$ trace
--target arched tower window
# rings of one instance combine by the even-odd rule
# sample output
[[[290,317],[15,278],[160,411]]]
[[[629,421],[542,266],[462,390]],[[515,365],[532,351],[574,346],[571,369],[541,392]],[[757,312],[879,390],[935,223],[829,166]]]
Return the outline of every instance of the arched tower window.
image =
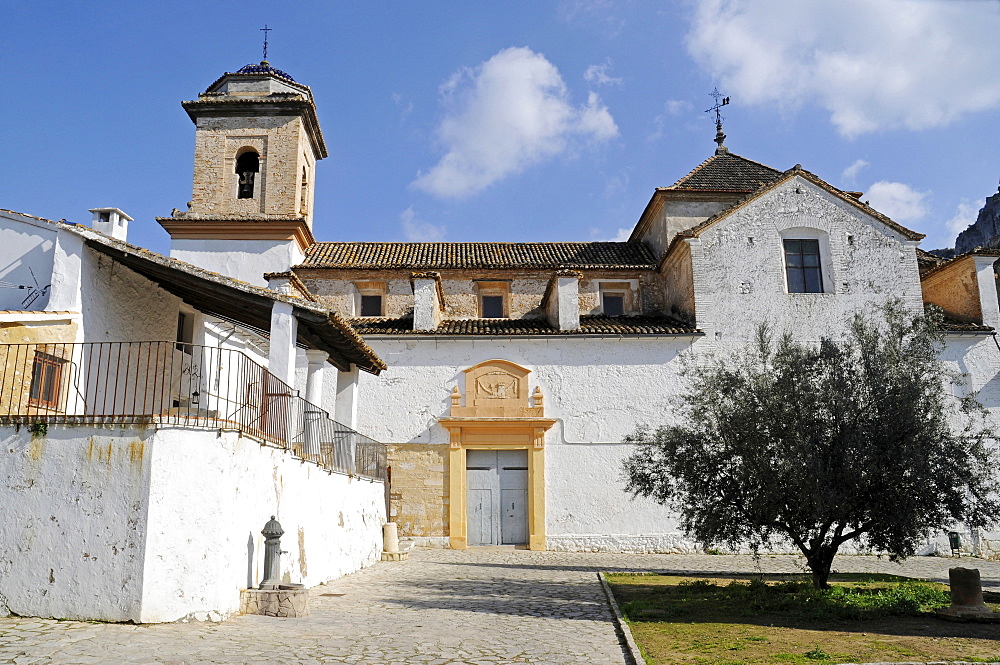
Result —
[[[253,150],[249,150],[237,156],[235,172],[239,176],[238,195],[238,199],[246,199],[253,198],[254,194],[254,185],[255,175],[259,170],[259,156],[257,152]]]
[[[308,172],[306,167],[303,167],[300,191],[300,214],[305,215],[308,213]]]

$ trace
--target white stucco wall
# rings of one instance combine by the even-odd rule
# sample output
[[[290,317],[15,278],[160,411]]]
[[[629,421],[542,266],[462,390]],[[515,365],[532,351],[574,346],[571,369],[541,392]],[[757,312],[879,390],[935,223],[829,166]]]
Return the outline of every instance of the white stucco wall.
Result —
[[[11,213],[0,213],[0,247],[4,248],[0,262],[0,281],[27,286],[38,285],[43,288],[51,284],[53,279],[54,255],[56,232],[48,223]],[[45,308],[49,300],[48,295],[39,297],[27,307],[22,304],[31,291],[25,289],[0,288],[0,310],[27,310],[38,311]]]
[[[385,520],[383,484],[332,473],[234,432],[174,427],[107,427],[50,425],[45,436],[33,436],[24,428],[0,427],[0,503],[7,512],[0,524],[0,609],[30,616],[146,622],[174,621],[189,615],[201,618],[212,612],[223,616],[238,610],[240,589],[260,583],[263,570],[263,525],[275,514],[285,530],[281,566],[283,580],[315,585],[374,563],[381,550],[381,527]]]
[[[691,246],[697,326],[722,343],[750,339],[759,323],[767,319],[776,330],[789,329],[798,340],[816,340],[836,333],[853,312],[870,310],[872,306],[897,296],[916,311],[922,306],[914,243],[872,217],[798,176],[740,208],[689,242]],[[824,293],[787,293],[781,233],[791,238],[808,237],[817,232],[824,237],[820,242],[824,271]]]
[[[175,341],[177,332],[177,318],[182,300],[165,291],[151,281],[101,253],[85,248],[82,253],[81,307],[85,342],[120,341]]]
[[[731,197],[728,202],[707,200],[697,201],[684,201],[671,198],[664,201],[661,207],[645,231],[638,239],[644,243],[652,252],[655,257],[659,258],[666,250],[677,233],[694,227],[729,206],[737,197]]]
[[[5,513],[0,523],[0,609],[28,616],[117,621],[138,620],[142,590],[148,496],[146,490],[150,474],[148,450],[154,432],[137,428],[65,428],[51,425],[45,436],[33,436],[25,428],[0,427],[0,501]]]
[[[540,386],[545,396],[545,417],[558,419],[546,437],[546,529],[550,549],[648,551],[688,551],[694,545],[681,537],[671,512],[647,499],[633,499],[625,493],[620,462],[631,448],[620,441],[639,424],[661,425],[671,422],[671,400],[682,388],[677,355],[691,348],[693,337],[583,338],[396,339],[385,337],[365,339],[390,367],[378,377],[362,374],[359,390],[358,430],[387,443],[422,443],[446,447],[449,435],[436,421],[449,413],[449,394],[455,384],[464,392],[464,369],[491,358],[510,360],[530,369],[529,392]]]
[[[204,239],[173,239],[169,256],[215,272],[255,285],[267,287],[267,283],[263,276],[265,273],[285,271],[302,261],[303,255],[295,241],[277,240],[226,240]]]
[[[385,521],[384,484],[331,473],[279,450],[233,433],[204,432],[195,436],[186,428],[160,428],[151,453],[151,490],[141,622],[173,621],[190,613],[214,611],[225,614],[238,610],[239,590],[259,584],[263,578],[263,538],[259,532],[271,515],[276,515],[286,534],[282,538],[282,580],[312,586],[341,576],[378,561],[381,550],[381,527]]]

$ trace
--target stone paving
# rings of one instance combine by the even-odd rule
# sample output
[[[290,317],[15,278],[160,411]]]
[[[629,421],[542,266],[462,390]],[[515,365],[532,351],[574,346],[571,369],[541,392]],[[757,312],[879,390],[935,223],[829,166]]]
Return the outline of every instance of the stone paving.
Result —
[[[256,616],[237,616],[223,623],[182,623],[139,626],[20,618],[0,619],[0,664],[69,664],[191,665],[265,663],[384,665],[409,664],[426,665],[531,663],[537,665],[625,664],[607,603],[595,574],[598,570],[641,570],[711,572],[801,572],[801,559],[793,556],[765,556],[758,562],[747,556],[597,554],[491,549],[460,550],[414,550],[408,562],[385,562],[311,590],[311,617],[287,620]],[[947,581],[947,569],[957,563],[956,559],[919,557],[897,565],[874,557],[838,557],[834,569],[845,572],[890,572]],[[960,565],[980,568],[984,586],[1000,589],[1000,563],[964,558]]]

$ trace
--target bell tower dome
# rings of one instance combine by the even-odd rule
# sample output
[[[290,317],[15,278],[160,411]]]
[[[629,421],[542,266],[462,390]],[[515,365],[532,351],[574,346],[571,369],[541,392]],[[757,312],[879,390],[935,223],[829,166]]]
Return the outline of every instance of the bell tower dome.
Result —
[[[156,219],[171,236],[171,256],[253,284],[265,285],[264,272],[281,272],[302,260],[304,250],[313,243],[312,228],[316,161],[328,156],[310,88],[295,81],[289,74],[263,61],[223,75],[195,100],[181,103],[196,127],[192,199],[186,211],[174,210],[171,217]]]

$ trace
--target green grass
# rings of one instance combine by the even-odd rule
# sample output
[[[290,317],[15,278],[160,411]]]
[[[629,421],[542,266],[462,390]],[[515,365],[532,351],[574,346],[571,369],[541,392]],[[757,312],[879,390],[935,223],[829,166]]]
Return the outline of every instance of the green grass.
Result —
[[[1000,659],[1000,645],[995,638],[995,625],[951,624],[932,617],[931,610],[951,604],[946,585],[886,575],[840,575],[831,579],[832,589],[815,590],[806,576],[696,578],[671,576],[608,574],[607,579],[649,663],[737,664],[778,663],[803,664],[905,660],[950,660],[985,661]]]

